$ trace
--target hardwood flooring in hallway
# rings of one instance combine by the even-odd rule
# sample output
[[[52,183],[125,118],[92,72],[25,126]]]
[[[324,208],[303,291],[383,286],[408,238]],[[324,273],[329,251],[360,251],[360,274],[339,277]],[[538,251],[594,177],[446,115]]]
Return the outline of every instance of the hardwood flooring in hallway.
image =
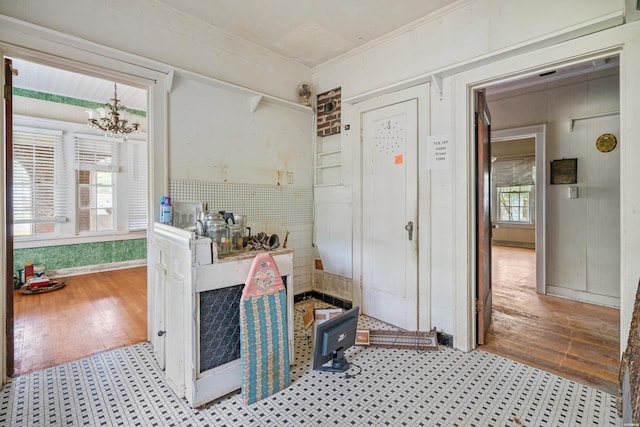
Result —
[[[535,276],[535,250],[493,245],[492,252],[493,317],[487,338],[487,343],[479,348],[576,381],[617,396],[619,360],[619,310],[536,293]]]
[[[14,291],[15,376],[43,369],[83,358],[98,352],[138,343],[147,340],[147,291],[146,266],[127,269],[61,278],[55,281],[64,281],[66,286],[59,290],[47,293],[27,295]]]

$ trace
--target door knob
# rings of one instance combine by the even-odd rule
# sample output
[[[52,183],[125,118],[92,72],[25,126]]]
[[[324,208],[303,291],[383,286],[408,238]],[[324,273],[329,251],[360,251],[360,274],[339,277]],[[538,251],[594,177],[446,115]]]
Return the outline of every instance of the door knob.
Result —
[[[408,236],[409,240],[412,240],[413,230],[413,222],[411,221],[409,221],[405,227],[405,231],[406,229],[408,233]]]
[[[166,331],[158,331],[157,334],[160,338],[161,337],[166,334]]]

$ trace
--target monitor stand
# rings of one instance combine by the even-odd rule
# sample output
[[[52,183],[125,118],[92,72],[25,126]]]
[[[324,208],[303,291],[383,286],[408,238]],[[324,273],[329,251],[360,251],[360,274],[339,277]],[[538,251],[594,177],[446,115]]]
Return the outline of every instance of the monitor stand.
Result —
[[[332,360],[330,361],[331,365],[323,365],[315,370],[321,371],[330,372],[338,372],[338,373],[347,371],[349,368],[349,363],[344,355],[343,350],[339,350],[332,353]]]

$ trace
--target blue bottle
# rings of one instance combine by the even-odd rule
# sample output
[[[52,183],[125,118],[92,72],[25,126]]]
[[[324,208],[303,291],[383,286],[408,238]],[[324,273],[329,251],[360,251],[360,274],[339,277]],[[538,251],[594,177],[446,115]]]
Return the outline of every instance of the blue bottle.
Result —
[[[161,211],[161,221],[162,223],[171,225],[172,223],[172,211],[171,198],[168,196],[164,196],[163,199],[164,199]]]
[[[161,198],[159,214],[159,222],[161,223],[165,223],[164,218],[164,212],[165,196],[162,196]]]

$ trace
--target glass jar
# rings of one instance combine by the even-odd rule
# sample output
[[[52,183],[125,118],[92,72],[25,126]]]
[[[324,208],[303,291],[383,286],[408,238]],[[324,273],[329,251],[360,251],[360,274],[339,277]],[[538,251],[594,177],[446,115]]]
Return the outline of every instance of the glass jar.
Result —
[[[243,250],[243,235],[244,227],[238,224],[229,224],[227,227],[229,231],[230,248],[230,252],[238,252]]]
[[[230,253],[230,245],[228,229],[224,221],[219,221],[215,220],[211,222],[208,231],[208,236],[215,242],[218,249],[218,254],[221,255]]]

